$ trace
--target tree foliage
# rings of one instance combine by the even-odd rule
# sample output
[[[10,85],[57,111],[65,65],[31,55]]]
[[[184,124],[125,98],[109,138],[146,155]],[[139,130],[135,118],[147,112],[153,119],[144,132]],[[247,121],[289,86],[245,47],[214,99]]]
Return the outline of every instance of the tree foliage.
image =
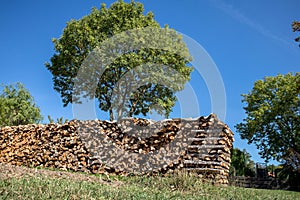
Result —
[[[53,123],[64,124],[68,122],[70,120],[66,119],[63,119],[63,117],[57,118],[56,121],[49,115],[47,117],[49,121],[49,123]]]
[[[299,169],[300,135],[300,73],[292,74],[290,73],[285,75],[280,75],[273,77],[267,77],[263,80],[256,81],[252,90],[247,94],[243,94],[243,100],[241,100],[247,104],[244,108],[247,116],[242,122],[236,126],[238,132],[240,132],[242,139],[247,139],[249,143],[254,143],[260,151],[260,153],[267,161],[272,158],[280,162],[285,162],[292,166],[295,169]]]
[[[99,80],[95,96],[98,100],[100,109],[104,111],[109,111],[111,121],[115,118],[114,113],[119,117],[125,115],[130,116],[142,114],[146,115],[152,108],[162,114],[168,116],[176,102],[175,92],[181,90],[185,82],[189,80],[192,68],[187,66],[191,59],[191,56],[182,57],[164,50],[154,49],[149,48],[147,49],[127,49],[123,53],[122,49],[113,49],[112,52],[118,52],[122,51],[122,55],[116,59],[109,66]],[[123,32],[129,30],[148,27],[160,28],[159,24],[154,20],[154,15],[150,12],[145,15],[143,5],[133,1],[126,3],[120,0],[107,8],[103,3],[100,9],[93,8],[90,14],[78,20],[71,20],[67,25],[59,39],[53,39],[56,52],[51,59],[51,63],[46,63],[46,66],[53,76],[54,89],[61,94],[62,100],[65,107],[75,99],[72,98],[73,92],[74,80],[83,62],[91,52],[105,41],[115,35]],[[150,82],[146,82],[129,95],[129,98],[118,96],[119,101],[126,100],[121,106],[125,105],[125,109],[117,108],[115,113],[112,105],[114,104],[112,97],[114,91],[119,94],[127,90],[129,81],[125,79],[121,84],[118,81],[133,69],[145,63],[152,63],[170,66],[184,77],[181,87],[173,90],[161,84],[154,84]],[[176,39],[171,42],[178,44],[177,48],[186,55],[189,55],[186,47],[177,33]],[[147,37],[136,37],[137,40],[147,42]],[[165,26],[165,30],[170,29]]]
[[[3,87],[3,89],[0,94],[0,127],[2,126],[25,125],[23,124],[37,123],[41,121],[42,117],[40,113],[40,109],[36,105],[33,98],[30,94],[21,83],[14,84],[8,85]]]
[[[231,151],[231,159],[230,174],[231,174],[235,176],[248,176],[252,177],[255,176],[255,170],[254,172],[255,165],[253,160],[251,160],[251,155],[244,149],[242,152],[241,150],[237,148],[233,148]]]
[[[295,20],[292,24],[292,28],[293,32],[299,31],[300,33],[300,22],[296,21]],[[296,42],[300,42],[300,36],[296,38],[295,39]],[[300,48],[300,43],[299,46]]]

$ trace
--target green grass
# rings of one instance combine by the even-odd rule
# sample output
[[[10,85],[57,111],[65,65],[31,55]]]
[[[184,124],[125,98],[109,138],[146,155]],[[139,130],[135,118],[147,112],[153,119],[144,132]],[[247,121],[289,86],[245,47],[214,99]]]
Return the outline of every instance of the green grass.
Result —
[[[4,179],[0,179],[0,199],[106,199],[104,200],[113,199],[152,200],[157,199],[161,200],[168,199],[233,199],[245,199],[249,200],[256,199],[268,199],[272,200],[293,199],[293,200],[300,199],[300,193],[294,192],[274,190],[266,190],[250,189],[234,187],[214,186],[208,183],[202,183],[197,177],[187,174],[182,174],[166,177],[140,177],[136,176],[126,177],[110,176],[110,182],[104,181],[104,183],[98,182],[75,181],[64,179],[59,179],[45,178],[44,176]],[[103,180],[108,178],[102,176]]]

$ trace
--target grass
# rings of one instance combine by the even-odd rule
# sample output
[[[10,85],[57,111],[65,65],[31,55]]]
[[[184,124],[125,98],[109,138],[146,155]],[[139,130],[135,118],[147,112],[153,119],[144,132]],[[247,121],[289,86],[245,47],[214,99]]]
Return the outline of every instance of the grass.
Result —
[[[47,178],[43,176],[16,178],[0,179],[0,199],[107,199],[131,199],[153,200],[158,199],[160,200],[169,199],[239,199],[243,200],[262,199],[278,200],[287,199],[300,199],[300,193],[294,192],[274,190],[263,190],[243,188],[234,187],[214,186],[208,183],[204,183],[195,176],[188,174],[180,174],[167,177],[141,177],[135,176],[125,177],[111,176],[108,183],[107,177],[101,175],[99,178],[105,181],[99,182],[73,181],[72,180]]]

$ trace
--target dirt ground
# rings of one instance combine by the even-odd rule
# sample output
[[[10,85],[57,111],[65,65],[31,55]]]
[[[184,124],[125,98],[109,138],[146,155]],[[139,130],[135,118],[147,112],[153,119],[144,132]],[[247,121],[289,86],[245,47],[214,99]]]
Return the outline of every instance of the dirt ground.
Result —
[[[105,178],[98,176],[81,173],[71,172],[43,169],[30,168],[22,166],[16,166],[3,163],[0,163],[0,180],[7,179],[9,179],[13,177],[15,178],[30,177],[37,177],[41,176],[49,178],[62,179],[66,179],[76,181],[81,181],[94,182],[111,185],[116,186],[118,186],[122,183],[118,181],[111,181],[109,177],[110,176],[105,177]]]

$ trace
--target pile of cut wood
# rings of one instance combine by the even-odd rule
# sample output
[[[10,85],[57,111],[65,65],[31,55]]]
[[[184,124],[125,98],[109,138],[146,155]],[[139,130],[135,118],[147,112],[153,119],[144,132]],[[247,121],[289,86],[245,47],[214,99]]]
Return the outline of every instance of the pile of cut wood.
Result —
[[[97,120],[81,121],[73,120],[64,124],[35,124],[6,127],[0,128],[0,162],[21,166],[56,168],[64,170],[81,171],[91,173],[110,173],[127,175],[128,174],[165,174],[180,170],[194,171],[204,178],[213,179],[216,183],[228,184],[228,178],[230,163],[230,149],[232,148],[233,134],[225,124],[218,120],[214,114],[207,117],[202,117],[195,119],[173,119],[154,122],[149,120],[133,118],[123,119],[117,122],[113,122]]]

